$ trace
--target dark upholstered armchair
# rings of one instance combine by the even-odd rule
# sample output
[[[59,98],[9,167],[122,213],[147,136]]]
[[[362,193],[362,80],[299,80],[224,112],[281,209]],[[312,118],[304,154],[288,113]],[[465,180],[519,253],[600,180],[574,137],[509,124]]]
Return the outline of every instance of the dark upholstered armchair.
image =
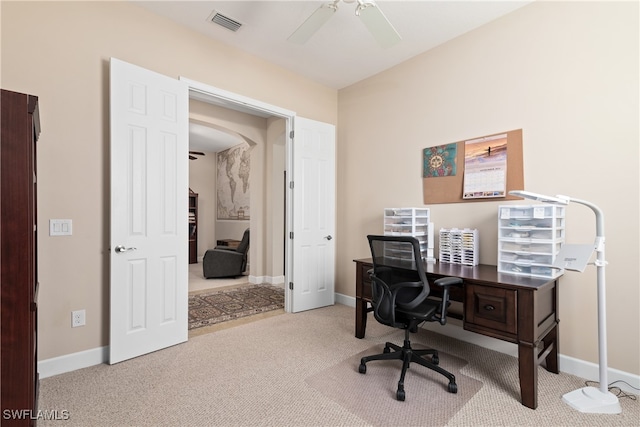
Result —
[[[233,277],[242,275],[246,268],[249,243],[250,230],[246,228],[241,241],[237,248],[232,248],[225,246],[218,246],[214,249],[207,250],[204,256],[203,263],[203,274],[205,278],[212,278]]]

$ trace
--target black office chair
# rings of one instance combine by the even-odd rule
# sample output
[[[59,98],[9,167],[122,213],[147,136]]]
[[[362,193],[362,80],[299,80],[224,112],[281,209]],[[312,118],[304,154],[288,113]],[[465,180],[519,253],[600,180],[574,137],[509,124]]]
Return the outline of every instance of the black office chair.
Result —
[[[382,324],[405,330],[405,339],[402,347],[389,342],[385,344],[384,353],[363,357],[359,369],[359,373],[366,374],[366,362],[377,360],[402,360],[403,364],[396,396],[399,401],[405,401],[404,379],[406,372],[412,362],[418,363],[443,375],[449,379],[448,392],[457,393],[457,386],[454,375],[439,366],[439,358],[437,350],[431,349],[418,350],[411,347],[410,332],[417,332],[418,326],[425,321],[435,321],[446,325],[446,316],[449,303],[449,286],[462,283],[461,278],[447,277],[436,280],[434,284],[442,288],[442,298],[429,297],[430,287],[425,274],[419,241],[413,237],[368,235],[368,239],[373,260],[373,268],[370,272],[372,284],[372,302],[374,317]]]

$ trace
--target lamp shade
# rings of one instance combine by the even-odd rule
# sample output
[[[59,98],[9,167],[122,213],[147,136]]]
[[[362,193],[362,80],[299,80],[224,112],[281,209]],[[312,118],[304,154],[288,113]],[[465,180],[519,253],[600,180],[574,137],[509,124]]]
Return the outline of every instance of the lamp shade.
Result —
[[[510,195],[538,201],[545,203],[552,203],[566,205],[572,200],[568,197],[559,195],[555,196],[548,196],[523,190],[514,190],[509,192]]]

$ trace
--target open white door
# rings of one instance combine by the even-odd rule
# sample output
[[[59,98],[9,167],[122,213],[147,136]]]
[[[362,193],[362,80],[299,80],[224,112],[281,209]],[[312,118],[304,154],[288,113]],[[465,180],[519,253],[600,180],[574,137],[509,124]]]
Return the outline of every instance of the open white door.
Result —
[[[335,272],[335,126],[326,123],[318,122],[296,116],[294,120],[293,164],[293,251],[291,255],[293,277],[291,281],[293,288],[292,312],[297,312],[334,304],[335,298],[334,282]]]
[[[188,337],[188,218],[188,84],[112,58],[110,77],[111,189],[110,282],[110,352],[109,363],[115,363],[186,341]]]

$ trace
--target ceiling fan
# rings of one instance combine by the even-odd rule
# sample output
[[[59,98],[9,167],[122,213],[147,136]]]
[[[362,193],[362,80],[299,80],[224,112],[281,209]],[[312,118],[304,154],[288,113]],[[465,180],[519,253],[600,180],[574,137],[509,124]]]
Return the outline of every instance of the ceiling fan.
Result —
[[[204,152],[194,151],[189,151],[189,160],[195,160],[199,158],[197,157],[194,156],[205,156],[205,154]]]
[[[385,48],[391,47],[400,41],[401,37],[380,9],[374,0],[342,0],[346,3],[357,3],[355,15],[358,16],[380,45]],[[305,43],[329,20],[338,9],[338,5],[341,0],[333,0],[330,2],[322,5],[311,14],[287,39],[291,42],[301,44]]]

